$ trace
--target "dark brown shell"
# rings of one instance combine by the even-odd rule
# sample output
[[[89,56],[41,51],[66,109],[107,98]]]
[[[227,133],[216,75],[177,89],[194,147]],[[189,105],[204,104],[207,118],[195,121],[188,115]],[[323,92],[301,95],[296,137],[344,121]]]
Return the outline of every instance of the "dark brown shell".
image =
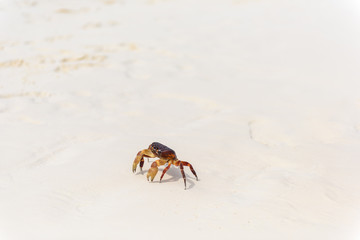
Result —
[[[177,159],[175,151],[164,145],[158,142],[153,142],[149,147],[150,150],[158,157],[162,159],[169,160],[175,160]]]

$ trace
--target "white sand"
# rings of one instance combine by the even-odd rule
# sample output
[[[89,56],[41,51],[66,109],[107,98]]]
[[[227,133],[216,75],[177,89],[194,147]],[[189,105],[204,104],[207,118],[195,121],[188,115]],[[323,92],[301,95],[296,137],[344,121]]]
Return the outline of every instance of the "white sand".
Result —
[[[360,5],[358,1],[209,0],[147,0],[49,1],[29,0],[0,0],[0,239],[72,240],[159,239],[272,239],[276,240],[301,239],[360,239]],[[184,191],[180,170],[172,167],[159,185],[160,171],[151,185],[146,180],[146,171],[152,163],[145,163],[144,172],[133,174],[130,169],[136,153],[154,141],[158,141],[174,149],[180,159],[191,162],[201,180],[197,182],[187,168],[188,189]]]

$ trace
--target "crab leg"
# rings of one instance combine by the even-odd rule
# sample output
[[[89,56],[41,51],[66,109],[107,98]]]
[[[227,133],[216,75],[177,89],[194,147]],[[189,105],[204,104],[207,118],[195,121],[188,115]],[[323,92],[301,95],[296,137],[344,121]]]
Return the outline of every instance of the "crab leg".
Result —
[[[183,161],[181,161],[183,165],[184,166],[188,166],[193,174],[195,175],[197,182],[198,180],[198,178],[196,173],[194,169],[190,163]]]
[[[179,160],[175,161],[173,164],[176,166],[180,166],[180,170],[184,181],[185,189],[186,191],[186,178],[183,166],[183,162]]]
[[[133,163],[132,170],[134,172],[136,172],[137,165],[138,165],[140,161],[140,169],[141,171],[144,163],[144,157],[154,158],[156,157],[149,149],[145,149],[143,150],[138,152],[138,153]]]
[[[190,163],[183,161],[177,160],[179,161],[174,162],[175,167],[176,166],[180,166],[180,170],[183,178],[184,179],[185,189],[186,191],[186,178],[183,166],[189,166],[190,168],[190,169],[195,176],[197,181],[198,179],[198,178],[195,171]]]
[[[160,159],[155,161],[154,161],[151,166],[151,167],[148,171],[147,175],[147,179],[149,182],[149,178],[150,176],[150,180],[153,181],[153,180],[156,175],[158,171],[158,166],[160,166],[165,164],[168,162],[165,160]]]
[[[171,163],[169,163],[169,165],[164,169],[160,178],[160,183],[164,175],[168,170],[171,166]]]
[[[184,171],[183,164],[180,160],[180,164],[178,165],[180,165],[180,169],[184,182],[185,188],[184,188],[186,191],[186,177]]]

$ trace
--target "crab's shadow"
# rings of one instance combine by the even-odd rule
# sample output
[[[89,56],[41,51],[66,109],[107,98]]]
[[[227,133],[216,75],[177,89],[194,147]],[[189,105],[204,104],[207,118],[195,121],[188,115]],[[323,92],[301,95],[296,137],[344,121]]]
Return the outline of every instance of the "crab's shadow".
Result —
[[[182,176],[179,168],[170,168],[165,174],[161,182],[161,183],[172,182],[176,182],[183,178],[182,177]],[[190,189],[193,188],[195,184],[194,183],[195,178],[193,176],[189,176],[186,172],[186,170],[185,169],[186,181],[187,185],[186,189]],[[163,169],[159,169],[159,170],[153,182],[151,183],[160,183],[160,176],[162,175]],[[148,170],[142,170],[142,171],[137,173],[136,175],[142,174],[140,175],[146,175],[147,171]],[[167,177],[170,176],[170,178]]]

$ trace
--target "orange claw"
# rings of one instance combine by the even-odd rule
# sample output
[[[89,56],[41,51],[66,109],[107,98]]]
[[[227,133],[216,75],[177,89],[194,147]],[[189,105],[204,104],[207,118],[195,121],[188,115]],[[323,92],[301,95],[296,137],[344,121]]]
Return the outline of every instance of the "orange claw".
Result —
[[[137,156],[136,156],[134,161],[133,164],[132,170],[135,174],[137,166],[140,162],[140,170],[142,170],[142,167],[144,163],[144,157],[156,157],[149,149],[145,149],[143,150],[138,152]]]

